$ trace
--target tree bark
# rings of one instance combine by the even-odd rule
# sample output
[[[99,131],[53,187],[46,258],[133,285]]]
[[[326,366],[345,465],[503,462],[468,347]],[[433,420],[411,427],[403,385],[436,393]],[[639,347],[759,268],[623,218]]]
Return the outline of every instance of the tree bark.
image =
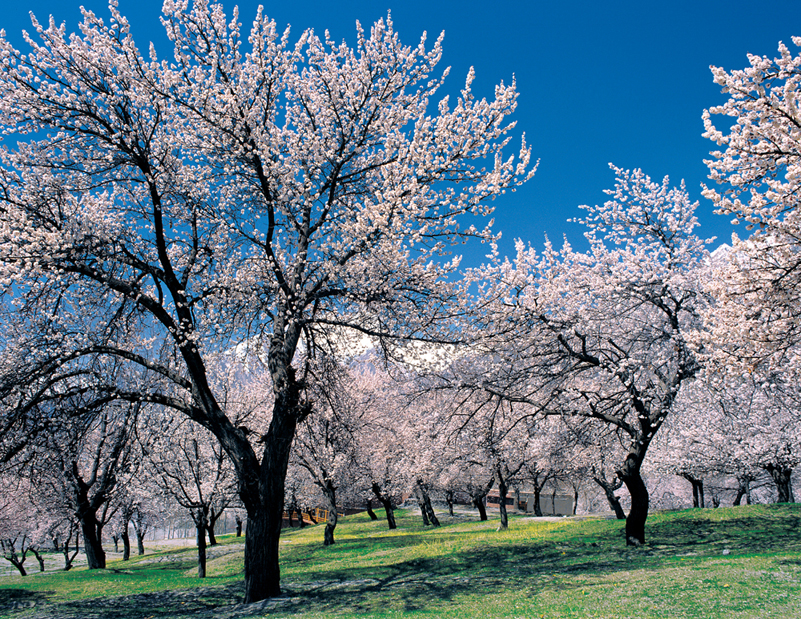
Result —
[[[777,492],[777,503],[795,503],[791,480],[792,472],[792,468],[768,464],[765,468],[772,478],[776,486]]]
[[[474,496],[472,499],[473,505],[478,509],[479,513],[479,517],[480,521],[487,521],[487,515],[486,508],[484,504],[484,499],[485,495],[478,497]]]
[[[614,511],[617,520],[625,520],[626,516],[619,499],[614,493],[617,490],[622,487],[623,483],[621,479],[618,479],[611,483],[603,476],[594,476],[593,479],[604,491],[610,508]]]
[[[264,442],[265,448],[256,480],[252,471],[240,471],[240,496],[247,510],[248,528],[245,543],[244,569],[245,573],[245,603],[252,603],[280,595],[279,541],[282,527],[285,495],[285,483],[290,451],[299,414],[299,386],[295,383],[292,369],[287,363],[289,386],[277,393],[271,422]]]
[[[500,521],[499,530],[508,530],[508,516],[506,503],[506,499],[508,491],[508,487],[499,464],[495,466],[495,480],[498,486],[499,498],[499,503]]]
[[[193,518],[196,528],[196,536],[198,552],[198,578],[206,578],[206,564],[207,560],[206,551],[206,533],[208,525],[207,517],[204,509],[200,506],[193,514]]]
[[[236,538],[241,537],[242,534],[243,522],[240,516],[238,514],[235,516],[236,528]]]
[[[335,544],[334,533],[338,519],[336,499],[336,490],[331,481],[332,480],[326,480],[323,492],[327,500],[328,506],[328,516],[324,533],[324,547]]]
[[[371,521],[375,521],[378,520],[378,517],[372,509],[371,499],[369,497],[366,501],[367,513],[370,518]]]
[[[625,532],[627,545],[639,546],[645,543],[645,535],[644,528],[649,509],[649,494],[640,473],[642,459],[637,457],[635,453],[629,453],[623,468],[618,474],[628,490],[631,497],[631,508],[626,521]]]
[[[738,478],[738,489],[733,504],[735,506],[739,506],[744,495],[745,496],[747,505],[751,505],[751,493],[750,486],[751,478]]]
[[[690,474],[686,473],[682,473],[681,476],[691,483],[693,495],[693,508],[705,508],[705,503],[703,483],[701,479],[697,478]]]
[[[377,482],[372,482],[371,489],[384,508],[389,530],[395,530],[397,527],[394,515],[394,508],[391,497],[383,493]]]
[[[88,514],[79,514],[84,541],[84,548],[87,559],[87,564],[89,569],[105,569],[106,565],[106,556],[102,546],[99,530],[103,531],[92,512]]]
[[[417,482],[417,487],[419,495],[419,500],[424,516],[424,522],[426,525],[430,522],[435,527],[439,527],[440,523],[433,509],[427,489],[423,483],[419,478]]]
[[[454,515],[454,490],[445,490],[445,498],[448,508],[448,512],[451,517],[455,516]]]
[[[129,533],[126,527],[121,533],[120,537],[121,537],[123,544],[123,561],[126,561],[130,559],[131,546]]]
[[[38,564],[39,564],[40,572],[44,572],[45,570],[44,558],[38,551],[36,547],[31,547],[30,550],[34,555],[37,560]]]

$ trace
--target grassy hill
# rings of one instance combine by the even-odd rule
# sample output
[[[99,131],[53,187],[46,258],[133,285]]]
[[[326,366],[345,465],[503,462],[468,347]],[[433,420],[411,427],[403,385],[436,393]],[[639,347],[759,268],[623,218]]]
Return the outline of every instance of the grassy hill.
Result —
[[[509,531],[496,532],[497,522],[478,523],[471,518],[444,518],[441,529],[424,528],[416,515],[400,512],[397,531],[388,531],[384,521],[370,522],[364,514],[345,518],[337,528],[337,545],[322,547],[322,526],[286,531],[282,538],[283,597],[254,605],[241,605],[242,541],[228,536],[212,551],[206,580],[196,579],[194,547],[162,548],[126,562],[111,559],[108,570],[35,573],[25,578],[15,575],[0,578],[0,616],[22,619],[115,617],[125,619],[299,617],[413,617],[680,618],[801,618],[801,505],[759,506],[653,513],[646,527],[648,542],[642,549],[624,546],[621,521],[588,518],[541,519],[512,516]]]

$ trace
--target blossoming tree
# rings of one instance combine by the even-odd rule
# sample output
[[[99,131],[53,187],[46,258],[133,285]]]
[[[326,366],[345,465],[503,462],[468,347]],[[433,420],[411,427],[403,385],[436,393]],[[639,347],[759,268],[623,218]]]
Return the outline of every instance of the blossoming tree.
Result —
[[[37,38],[28,37],[29,53],[22,53],[0,36],[0,122],[7,146],[0,154],[0,279],[18,314],[43,323],[25,342],[4,342],[4,355],[23,348],[35,351],[23,378],[29,384],[107,356],[141,368],[151,379],[107,388],[115,397],[170,406],[208,429],[232,459],[248,520],[245,556],[245,600],[251,602],[280,594],[278,550],[287,462],[297,423],[310,413],[314,403],[305,397],[304,368],[293,363],[302,341],[309,352],[324,344],[330,327],[358,329],[373,336],[452,341],[456,335],[445,328],[456,286],[444,278],[459,265],[442,257],[447,245],[472,237],[491,238],[490,230],[471,226],[469,217],[491,212],[486,201],[525,181],[533,172],[525,142],[517,158],[504,156],[517,95],[515,85],[498,85],[492,100],[474,98],[472,70],[455,104],[444,98],[430,109],[444,78],[431,76],[442,52],[439,39],[431,48],[403,46],[389,19],[377,22],[367,34],[358,26],[354,48],[304,31],[295,43],[259,10],[248,33],[242,33],[237,12],[229,19],[219,4],[166,0],[162,21],[175,48],[169,60],[138,50],[125,19],[112,3],[108,22],[85,10],[79,34],[67,35],[64,26],[34,22]],[[257,342],[270,373],[275,400],[265,432],[248,434],[231,421],[210,380],[206,357],[241,341]]]

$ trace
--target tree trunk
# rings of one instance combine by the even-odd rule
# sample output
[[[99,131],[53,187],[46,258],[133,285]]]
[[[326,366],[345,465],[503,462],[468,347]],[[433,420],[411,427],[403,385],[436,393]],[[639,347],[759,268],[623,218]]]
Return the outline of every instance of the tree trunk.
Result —
[[[417,500],[424,526],[430,526],[430,521],[429,521],[427,512],[421,498],[419,496]]]
[[[495,470],[495,480],[498,486],[499,498],[500,526],[498,530],[508,530],[508,516],[506,503],[506,499],[508,491],[508,487],[499,465],[496,465]]]
[[[36,547],[31,547],[30,550],[34,555],[37,560],[38,564],[39,564],[40,572],[44,572],[45,570],[44,558],[38,551]]]
[[[120,539],[120,535],[115,533],[116,534],[112,534],[112,540],[114,544],[114,552],[117,553],[119,552],[118,544]]]
[[[297,516],[299,521],[299,528],[303,529],[306,525],[306,524],[304,519],[302,510],[299,508],[297,508],[296,513]]]
[[[289,456],[298,418],[301,413],[299,409],[299,389],[290,366],[288,370],[289,387],[282,393],[277,393],[273,409],[273,415],[265,440],[265,447],[257,480],[253,480],[253,472],[242,471],[240,475],[240,495],[246,508],[248,517],[248,527],[245,543],[244,569],[245,575],[245,603],[252,603],[280,595],[279,541],[282,527],[285,495],[285,483]]]
[[[369,497],[366,501],[367,513],[370,518],[371,521],[375,521],[378,520],[378,517],[372,509],[371,499]]]
[[[534,510],[535,516],[539,517],[543,516],[541,505],[541,486],[535,483],[533,488],[534,492]]]
[[[629,453],[624,467],[618,474],[628,490],[631,497],[631,508],[626,521],[625,532],[627,545],[639,546],[645,543],[645,535],[644,528],[649,509],[649,494],[640,473],[641,461],[634,453]]]
[[[751,480],[748,478],[738,478],[738,488],[736,496],[733,505],[735,506],[739,506],[744,495],[746,497],[746,501],[749,506],[751,503],[751,497],[750,484]]]
[[[792,472],[792,468],[773,465],[766,465],[765,469],[771,476],[776,486],[778,495],[777,499],[777,503],[795,503],[792,488],[791,478]]]
[[[577,509],[579,498],[579,492],[578,488],[574,487],[573,503],[572,508],[572,514],[574,517],[577,513]]]
[[[445,498],[448,508],[448,512],[451,517],[455,516],[454,515],[454,490],[445,490]]]
[[[236,528],[236,537],[241,537],[242,534],[243,522],[240,516],[238,514],[235,516]]]
[[[84,539],[84,548],[87,559],[87,564],[89,569],[104,569],[106,566],[106,556],[102,546],[98,531],[98,524],[93,513],[85,514],[81,518],[81,529]]]
[[[205,511],[202,507],[197,509],[193,516],[196,528],[196,536],[198,552],[198,578],[206,578],[206,563],[207,559],[206,552],[206,534],[208,523]]]
[[[324,547],[335,544],[334,533],[338,519],[336,499],[336,489],[330,480],[326,480],[325,485],[322,489],[328,504],[328,516],[324,533]]]
[[[144,533],[137,529],[136,531],[137,545],[138,555],[145,555],[144,540]]]
[[[684,473],[680,475],[691,483],[693,496],[693,508],[705,508],[705,502],[703,484],[702,480],[690,474]]]
[[[215,530],[215,523],[209,520],[207,527],[206,526],[206,531],[208,535],[209,545],[211,547],[216,546],[218,542],[217,542],[215,533],[214,528]]]
[[[419,495],[419,500],[421,504],[421,509],[424,513],[424,523],[428,524],[429,521],[434,527],[439,527],[440,523],[433,509],[428,491],[422,481],[418,479],[417,484]]]
[[[130,558],[131,546],[129,533],[126,527],[121,533],[121,537],[123,544],[123,561],[128,561]]]
[[[382,492],[380,487],[376,482],[372,482],[372,490],[375,495],[384,508],[389,530],[393,530],[397,528],[396,522],[394,516],[394,508],[391,497],[383,493]]]
[[[478,509],[479,513],[479,517],[480,521],[487,521],[487,515],[486,508],[484,504],[484,498],[486,495],[481,496],[473,496],[472,499],[473,505]]]

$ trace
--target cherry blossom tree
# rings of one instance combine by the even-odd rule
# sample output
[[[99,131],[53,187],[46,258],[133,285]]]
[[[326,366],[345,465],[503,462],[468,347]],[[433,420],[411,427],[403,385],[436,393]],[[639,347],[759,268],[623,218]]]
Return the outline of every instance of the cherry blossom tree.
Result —
[[[780,42],[776,59],[749,54],[749,66],[740,70],[727,71],[720,67],[711,67],[714,80],[728,98],[725,103],[704,111],[705,136],[720,146],[707,162],[711,179],[719,185],[705,188],[704,195],[714,202],[719,212],[734,217],[733,223],[744,223],[750,235],[746,240],[735,236],[728,257],[708,283],[716,302],[708,317],[712,359],[735,374],[754,370],[758,365],[767,364],[769,370],[798,371],[801,318],[800,278],[801,212],[798,208],[799,174],[801,163],[801,140],[799,134],[798,90],[801,83],[801,55],[792,53],[789,47]],[[801,44],[801,38],[792,38],[796,48]],[[716,124],[715,116],[724,116],[723,122]]]
[[[707,254],[704,241],[695,235],[695,208],[684,187],[670,188],[668,178],[657,184],[641,172],[615,169],[617,180],[611,199],[602,206],[586,207],[588,253],[575,252],[567,242],[560,252],[548,244],[542,256],[519,242],[515,261],[496,261],[473,275],[481,287],[483,315],[477,327],[492,336],[486,343],[482,368],[455,380],[509,401],[529,404],[542,414],[582,417],[611,428],[626,441],[626,453],[616,472],[631,494],[632,506],[626,522],[626,539],[629,544],[642,544],[650,499],[640,471],[651,442],[669,414],[684,382],[695,376],[700,364],[687,336],[698,328],[700,304],[699,266]]]
[[[531,177],[530,151],[523,143],[517,159],[504,155],[517,95],[515,85],[498,85],[493,99],[477,99],[471,91],[472,69],[457,100],[432,104],[445,77],[433,77],[442,46],[403,46],[389,19],[377,22],[368,33],[357,27],[355,48],[304,31],[293,45],[259,9],[248,34],[241,33],[237,12],[229,19],[218,4],[165,1],[163,23],[174,48],[171,60],[161,60],[154,46],[144,55],[137,49],[126,20],[112,4],[108,23],[86,10],[79,34],[68,35],[63,25],[34,23],[37,39],[26,37],[30,52],[22,53],[0,38],[0,122],[7,146],[0,156],[0,277],[18,316],[42,322],[34,350],[24,335],[6,344],[4,354],[36,350],[17,380],[29,385],[91,364],[93,359],[113,357],[160,379],[107,387],[117,397],[169,406],[207,428],[233,461],[248,522],[245,557],[245,600],[251,602],[280,594],[278,550],[287,462],[296,427],[312,410],[305,394],[305,368],[294,363],[301,341],[309,351],[321,345],[332,327],[357,329],[377,337],[453,341],[459,334],[446,328],[457,285],[447,278],[459,263],[442,259],[447,246],[470,237],[491,238],[490,230],[473,226],[469,217],[491,213],[488,201]],[[208,358],[244,340],[260,348],[270,374],[275,399],[265,432],[248,435],[231,420],[210,381]]]

